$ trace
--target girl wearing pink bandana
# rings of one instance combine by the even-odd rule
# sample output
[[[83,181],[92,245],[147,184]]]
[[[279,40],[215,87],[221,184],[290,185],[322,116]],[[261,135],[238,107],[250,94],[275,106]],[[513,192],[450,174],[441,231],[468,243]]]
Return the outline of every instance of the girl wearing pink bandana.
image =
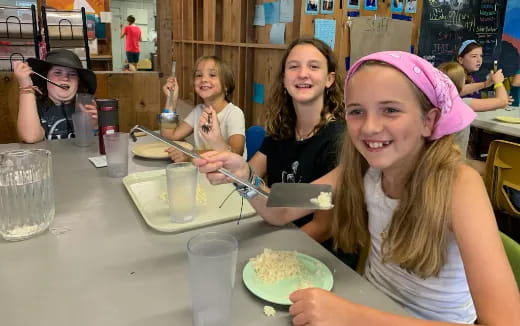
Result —
[[[360,59],[350,69],[345,82],[345,99],[347,130],[339,166],[315,182],[332,184],[334,192],[334,208],[330,229],[336,246],[347,252],[359,252],[361,248],[370,248],[363,275],[379,290],[404,307],[412,317],[406,317],[384,312],[344,299],[349,293],[335,293],[315,288],[297,290],[289,296],[293,303],[289,310],[294,325],[330,326],[349,325],[443,325],[472,324],[476,321],[482,325],[520,325],[520,295],[501,242],[494,215],[481,176],[466,164],[459,149],[454,144],[455,134],[468,126],[476,114],[463,102],[451,80],[425,60],[407,52],[389,51],[371,54]],[[236,157],[210,154],[194,162],[202,172],[211,172],[222,166],[243,177],[247,177],[246,169],[235,163]],[[209,173],[208,177],[214,184],[226,181],[223,175]]]

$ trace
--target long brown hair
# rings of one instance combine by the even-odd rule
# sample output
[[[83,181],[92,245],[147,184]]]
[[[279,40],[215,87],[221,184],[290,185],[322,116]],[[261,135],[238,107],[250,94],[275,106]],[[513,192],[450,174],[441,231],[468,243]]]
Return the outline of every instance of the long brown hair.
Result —
[[[314,129],[316,132],[330,120],[345,120],[345,113],[342,94],[343,75],[337,64],[336,58],[332,50],[327,44],[320,40],[310,37],[301,37],[290,43],[282,58],[276,79],[278,81],[272,86],[270,99],[265,122],[267,134],[277,140],[292,139],[295,137],[295,129],[297,117],[293,104],[292,98],[286,91],[284,85],[284,78],[286,61],[292,49],[298,45],[312,45],[322,53],[326,59],[327,63],[328,73],[335,72],[335,79],[333,84],[325,90],[324,104],[321,116],[320,122]],[[329,112],[331,116],[328,120],[326,116]]]
[[[457,59],[463,58],[465,55],[477,48],[482,48],[482,45],[478,44],[480,43],[473,42],[466,46],[463,50],[457,57]],[[466,75],[466,84],[470,83],[474,83],[475,81],[474,79],[468,71],[464,68]]]
[[[392,262],[424,278],[438,274],[442,266],[446,261],[446,254],[449,237],[451,192],[452,184],[456,174],[456,170],[462,160],[462,155],[453,147],[454,135],[449,135],[433,141],[425,141],[425,145],[416,165],[405,184],[405,189],[394,213],[382,244],[383,262]],[[334,239],[334,246],[348,252],[354,252],[369,245],[368,215],[365,203],[364,175],[370,165],[356,149],[350,137],[346,134],[342,152],[340,166],[341,171],[335,196],[335,204],[331,231]],[[424,94],[410,81],[410,85],[414,91],[420,104],[423,116],[434,107]],[[363,63],[360,68],[370,65],[392,66],[376,61]]]

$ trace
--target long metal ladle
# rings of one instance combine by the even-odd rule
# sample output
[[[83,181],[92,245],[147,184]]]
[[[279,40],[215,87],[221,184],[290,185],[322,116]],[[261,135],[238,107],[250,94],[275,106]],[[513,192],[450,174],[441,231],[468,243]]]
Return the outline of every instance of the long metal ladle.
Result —
[[[137,137],[135,136],[135,132],[139,130],[162,142],[163,142],[175,148],[185,154],[193,158],[203,158],[198,153],[191,151],[175,142],[168,139],[164,138],[157,133],[148,129],[148,128],[139,125],[135,125],[130,131],[130,136],[134,142],[137,141]],[[222,168],[217,170],[238,183],[243,185],[256,192],[262,196],[268,199],[269,194],[263,190],[254,186],[251,182],[244,181],[226,169]]]

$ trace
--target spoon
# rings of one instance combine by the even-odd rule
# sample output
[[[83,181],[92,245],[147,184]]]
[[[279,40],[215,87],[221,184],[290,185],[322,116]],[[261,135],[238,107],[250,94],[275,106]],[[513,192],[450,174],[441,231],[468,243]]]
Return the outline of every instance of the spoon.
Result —
[[[43,79],[52,84],[65,90],[67,90],[71,87],[68,85],[62,84],[58,84],[50,80],[44,76],[34,71],[31,73]]]

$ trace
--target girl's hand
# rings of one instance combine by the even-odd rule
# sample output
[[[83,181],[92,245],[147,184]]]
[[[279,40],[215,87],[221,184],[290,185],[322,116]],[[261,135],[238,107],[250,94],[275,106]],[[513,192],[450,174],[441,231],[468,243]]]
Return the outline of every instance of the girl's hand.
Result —
[[[172,161],[176,163],[181,162],[189,162],[189,156],[179,151],[174,147],[170,147],[164,151],[168,152],[168,154]]]
[[[199,120],[198,128],[200,137],[208,144],[211,149],[218,151],[224,151],[228,150],[230,146],[228,145],[226,141],[222,136],[220,131],[220,127],[218,119],[217,114],[210,104],[209,106],[206,106]],[[206,133],[203,129],[202,126],[208,123],[209,120],[209,129]],[[211,118],[209,119],[210,114]]]
[[[202,158],[200,159],[193,159],[192,163],[199,168],[199,171],[206,174],[207,178],[213,185],[233,182],[233,180],[216,170],[223,167],[243,180],[248,180],[250,176],[249,167],[243,158],[243,157],[235,153],[229,152],[221,152],[211,151],[201,154]]]
[[[356,318],[356,305],[326,290],[315,288],[310,288],[294,291],[289,298],[293,303],[288,311],[293,317],[293,325],[332,326],[357,325],[363,325],[362,320]]]
[[[179,89],[177,81],[175,77],[170,76],[167,80],[165,85],[163,87],[163,92],[168,98],[170,95],[170,91],[173,91],[173,99],[174,103],[176,103],[179,93]]]
[[[20,87],[24,88],[25,87],[29,87],[33,86],[33,83],[31,77],[32,70],[30,66],[26,63],[21,61],[15,61],[14,60],[13,65],[14,74],[18,82],[19,86]]]
[[[501,68],[494,73],[492,71],[490,74],[490,79],[492,80],[493,84],[500,83],[502,83],[504,80],[505,79]]]
[[[511,106],[514,101],[513,97],[512,96],[508,96],[508,106]]]

